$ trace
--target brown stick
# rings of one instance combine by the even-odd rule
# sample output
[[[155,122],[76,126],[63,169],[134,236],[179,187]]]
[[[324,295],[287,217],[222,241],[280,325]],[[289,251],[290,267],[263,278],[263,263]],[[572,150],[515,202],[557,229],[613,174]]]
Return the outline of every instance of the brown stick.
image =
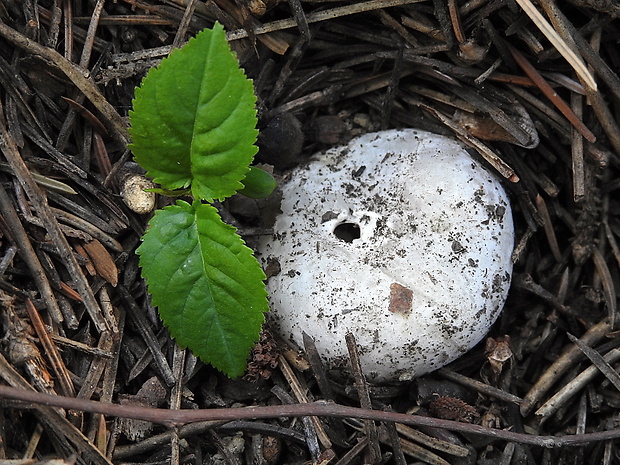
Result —
[[[551,448],[574,446],[620,438],[620,429],[592,433],[568,435],[559,437],[531,435],[452,421],[392,412],[365,409],[321,402],[301,404],[235,408],[191,410],[171,410],[113,404],[46,394],[38,392],[12,388],[8,386],[0,386],[0,397],[44,405],[84,411],[118,417],[140,419],[170,426],[175,426],[209,420],[214,421],[221,420],[225,421],[275,418],[279,417],[322,416],[342,418],[357,418],[400,423],[416,426],[427,426],[483,436],[491,439],[502,440]]]
[[[575,360],[582,351],[575,345],[571,345],[566,347],[562,354],[548,368],[526,395],[523,399],[520,409],[523,416],[527,415],[535,408],[537,403],[542,399],[545,394],[555,383],[570,367],[574,365]],[[608,320],[603,320],[592,327],[580,338],[583,343],[591,346],[603,338],[612,329]]]
[[[582,136],[587,140],[592,143],[596,142],[596,137],[575,114],[570,107],[555,91],[551,86],[540,74],[530,62],[514,47],[507,43],[507,47],[510,52],[517,63],[527,75],[539,88],[544,94],[569,121]]]
[[[52,341],[37,310],[31,300],[27,298],[25,306],[32,324],[39,339],[46,353],[53,370],[56,375],[63,394],[69,396],[75,396],[75,390],[68,371],[60,355],[58,348]]]

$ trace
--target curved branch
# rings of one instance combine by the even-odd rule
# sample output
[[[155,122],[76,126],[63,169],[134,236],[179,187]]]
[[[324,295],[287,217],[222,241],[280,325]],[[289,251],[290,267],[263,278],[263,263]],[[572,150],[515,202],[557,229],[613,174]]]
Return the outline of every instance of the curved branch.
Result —
[[[4,398],[112,416],[142,420],[172,426],[178,426],[203,421],[224,421],[262,419],[282,417],[319,416],[345,418],[355,418],[400,423],[415,426],[425,426],[478,435],[494,439],[533,445],[550,448],[581,445],[593,442],[620,438],[620,429],[584,434],[577,434],[558,437],[533,435],[495,429],[466,423],[385,411],[365,409],[324,402],[301,404],[236,408],[189,410],[173,410],[112,404],[82,399],[58,396],[32,391],[17,389],[7,386],[0,386],[0,398]]]

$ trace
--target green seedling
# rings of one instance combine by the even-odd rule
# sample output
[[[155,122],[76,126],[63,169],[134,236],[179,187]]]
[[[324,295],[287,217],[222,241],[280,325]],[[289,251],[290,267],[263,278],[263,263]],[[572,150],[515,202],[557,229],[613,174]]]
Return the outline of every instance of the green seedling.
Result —
[[[151,69],[136,92],[130,117],[133,154],[136,160],[161,187],[161,192],[191,194],[193,202],[179,201],[155,213],[137,251],[149,291],[163,321],[180,346],[189,348],[200,358],[231,377],[239,376],[244,372],[249,351],[259,335],[268,306],[264,282],[265,276],[259,264],[234,227],[223,222],[212,202],[224,199],[240,191],[252,196],[268,196],[276,184],[270,175],[250,165],[256,152],[257,122],[252,82],[245,75],[227,42],[222,26],[216,23],[213,29],[202,31],[182,48],[173,52],[156,68]]]

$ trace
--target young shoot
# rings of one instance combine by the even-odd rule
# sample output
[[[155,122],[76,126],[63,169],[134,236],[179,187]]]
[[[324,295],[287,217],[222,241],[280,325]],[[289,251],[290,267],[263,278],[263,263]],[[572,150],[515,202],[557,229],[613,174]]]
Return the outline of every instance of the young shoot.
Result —
[[[149,291],[163,321],[178,344],[231,377],[239,376],[244,372],[249,351],[258,338],[268,306],[262,269],[234,227],[223,222],[212,202],[225,199],[238,192],[261,197],[269,196],[276,183],[270,175],[250,165],[256,152],[257,124],[253,84],[245,75],[229,46],[222,26],[216,23],[213,29],[205,29],[180,49],[174,51],[156,68],[151,69],[136,91],[130,118],[131,149],[137,162],[161,188],[160,192],[191,194],[193,202],[179,201],[155,213],[137,251]]]

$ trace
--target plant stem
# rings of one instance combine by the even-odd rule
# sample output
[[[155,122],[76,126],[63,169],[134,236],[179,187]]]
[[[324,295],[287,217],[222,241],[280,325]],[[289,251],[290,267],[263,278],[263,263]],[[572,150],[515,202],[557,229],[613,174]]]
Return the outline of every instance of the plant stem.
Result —
[[[416,426],[425,426],[478,435],[497,440],[502,440],[551,448],[581,445],[594,442],[620,438],[620,429],[583,434],[577,434],[558,437],[533,435],[485,427],[466,423],[392,412],[365,409],[324,402],[302,404],[216,409],[186,410],[173,410],[121,405],[53,395],[33,391],[17,389],[7,386],[0,386],[0,397],[33,403],[101,414],[111,416],[136,419],[158,423],[171,427],[203,421],[225,421],[274,418],[281,417],[318,416],[367,419],[378,421],[394,422]]]

